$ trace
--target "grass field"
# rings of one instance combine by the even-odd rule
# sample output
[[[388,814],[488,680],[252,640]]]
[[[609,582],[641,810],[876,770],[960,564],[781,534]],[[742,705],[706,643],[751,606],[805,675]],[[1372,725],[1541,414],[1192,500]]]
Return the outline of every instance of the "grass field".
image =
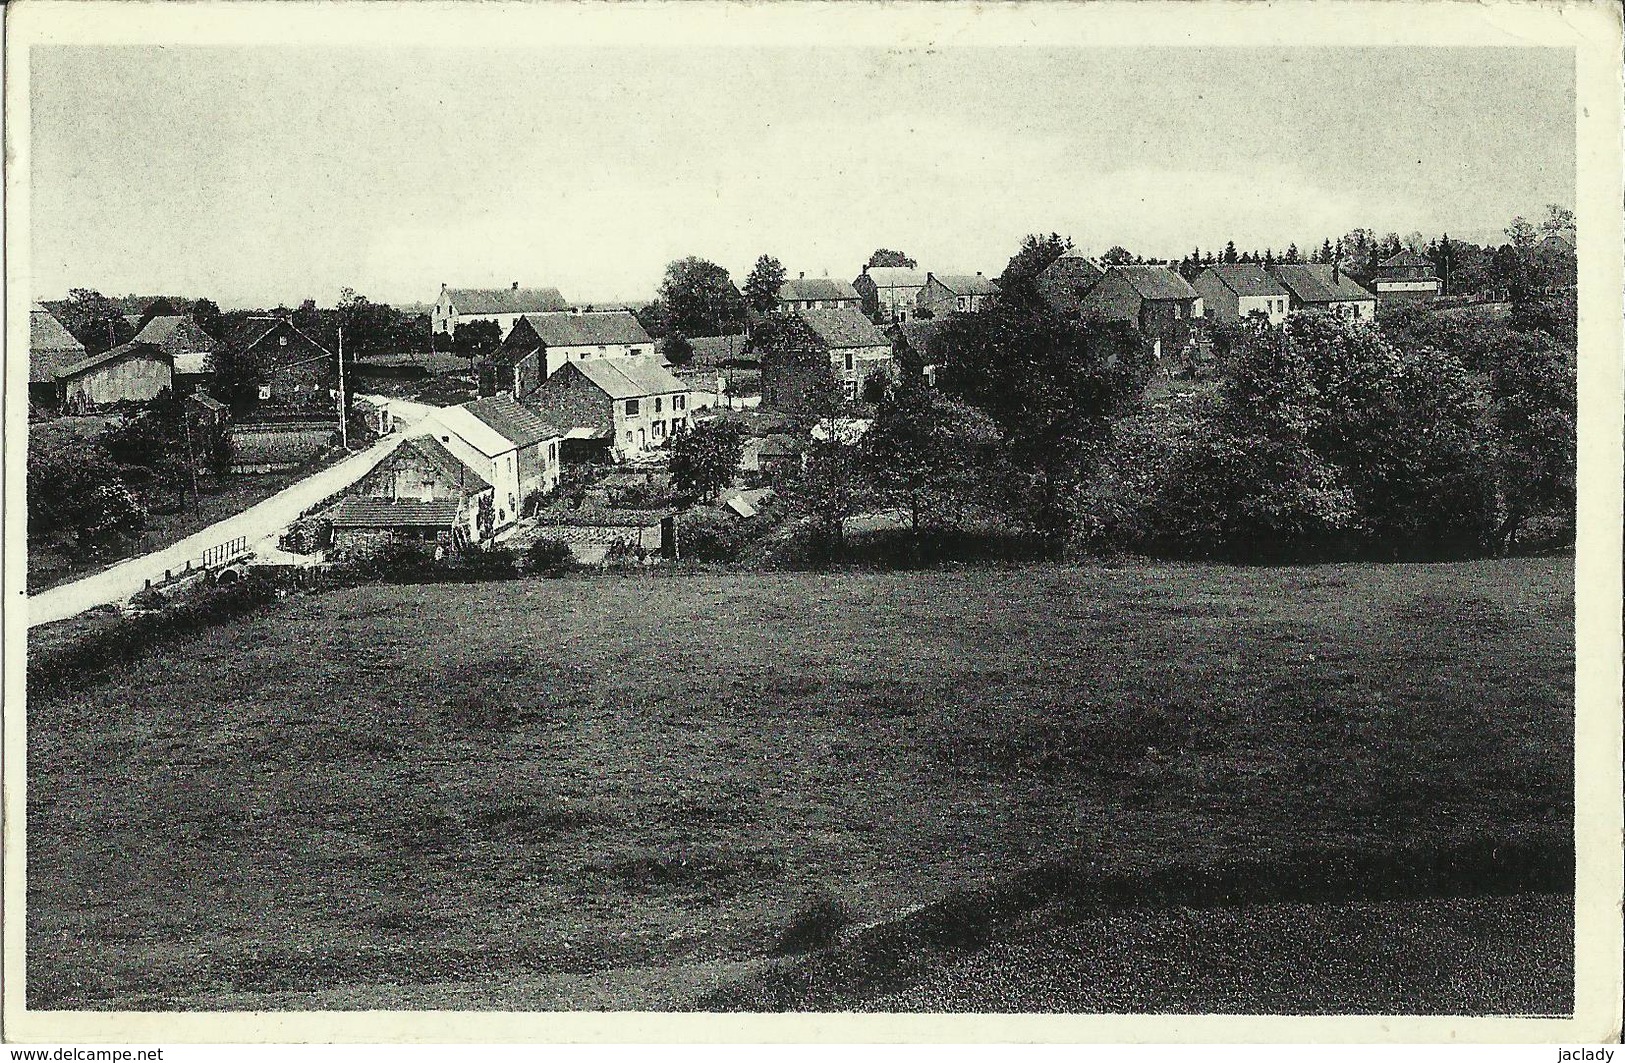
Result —
[[[1217,862],[1321,845],[1373,847],[1565,836],[1572,828],[1572,561],[1527,559],[1470,564],[1253,569],[1195,566],[1049,567],[906,574],[713,574],[354,589],[288,600],[271,613],[161,649],[94,687],[29,705],[29,1007],[684,1007],[767,968],[780,932],[817,891],[838,895],[858,924],[876,922],[1051,859],[1084,859],[1112,871]],[[1508,942],[1562,928],[1562,904],[1548,900],[1485,915],[1503,959]],[[1146,968],[1203,942],[1238,953],[1223,937],[1159,930],[1152,920],[1133,939]],[[903,1009],[949,1000],[966,978],[887,998]],[[1523,995],[1487,992],[1487,1010],[1523,1008]],[[1355,953],[1375,963],[1404,935]],[[1552,975],[1545,951],[1525,950],[1522,961]],[[1068,931],[1050,928],[1033,948],[1055,949]],[[1406,924],[1425,934],[1436,905]],[[1356,918],[1321,909],[1333,926]]]

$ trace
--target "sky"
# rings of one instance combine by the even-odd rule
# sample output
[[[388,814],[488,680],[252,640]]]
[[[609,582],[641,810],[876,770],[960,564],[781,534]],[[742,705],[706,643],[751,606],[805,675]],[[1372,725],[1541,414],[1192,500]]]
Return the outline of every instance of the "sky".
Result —
[[[898,248],[938,272],[1000,272],[1025,233],[1058,231],[1095,254],[1117,243],[1149,257],[1179,257],[1195,247],[1305,248],[1355,228],[1496,241],[1513,215],[1539,218],[1548,202],[1574,206],[1575,134],[1573,52],[1534,48],[1234,49],[975,48],[538,48],[409,50],[264,46],[36,48],[31,52],[31,249],[34,298],[58,297],[70,288],[212,297],[224,307],[334,302],[345,285],[381,302],[432,302],[443,282],[454,287],[553,286],[574,302],[651,299],[669,260],[693,254],[724,264],[740,284],[758,254],[776,255],[791,273],[852,279],[876,247]]]

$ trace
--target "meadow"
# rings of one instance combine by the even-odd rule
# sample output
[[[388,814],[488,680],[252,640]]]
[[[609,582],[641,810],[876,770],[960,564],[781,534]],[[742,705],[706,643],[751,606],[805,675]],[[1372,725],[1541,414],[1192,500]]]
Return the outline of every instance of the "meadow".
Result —
[[[171,642],[97,680],[43,694],[29,705],[28,1003],[31,1008],[691,1008],[768,999],[737,988],[809,961],[782,954],[785,930],[811,902],[835,900],[850,936],[1057,860],[1125,877],[1333,850],[1367,853],[1567,845],[1573,828],[1573,561],[1559,557],[1451,564],[1248,568],[1189,565],[1046,566],[907,573],[711,573],[357,588],[290,597],[266,613]],[[1562,890],[1513,903],[1453,898],[1411,909],[1384,897],[1345,897],[1283,934],[1282,898],[1250,897],[1261,919],[1174,933],[1184,908],[1145,912],[1114,956],[1127,972],[1174,960],[1221,973],[1245,970],[1236,934],[1276,951],[1326,949],[1314,925],[1367,927],[1350,963],[1382,964],[1466,905],[1489,944],[1475,954],[1542,993],[1480,991],[1484,1010],[1563,1009],[1571,991],[1563,948],[1516,949],[1536,936],[1573,932]],[[905,986],[772,998],[771,1006],[971,1007],[964,985],[1039,1007],[1008,984],[1009,965],[970,979],[942,974],[978,961],[962,950]],[[1023,930],[1018,912],[983,951],[1070,951],[1096,930],[1074,918]],[[1057,991],[1061,1006],[1166,1007],[1167,987],[1136,993],[1131,977],[1107,995]],[[1237,978],[1192,999],[1256,1011],[1272,1003]],[[1502,896],[1524,887],[1467,880],[1434,893]],[[1341,1007],[1361,1011],[1363,985],[1345,966]],[[1382,917],[1361,922],[1359,904],[1385,904]],[[1257,984],[1303,994],[1289,976]]]

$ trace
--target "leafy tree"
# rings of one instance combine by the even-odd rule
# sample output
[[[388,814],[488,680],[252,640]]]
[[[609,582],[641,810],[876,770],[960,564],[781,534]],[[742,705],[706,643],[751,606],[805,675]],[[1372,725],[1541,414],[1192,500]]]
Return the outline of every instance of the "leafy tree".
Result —
[[[985,411],[1004,433],[1010,502],[1055,554],[1062,548],[1071,529],[1078,493],[1091,477],[1110,437],[1110,418],[1133,406],[1143,391],[1152,369],[1150,352],[1126,323],[1079,323],[1044,309],[1001,302],[977,315],[955,315],[939,334],[938,346],[945,359],[941,378],[944,389]]]
[[[81,551],[89,551],[139,536],[146,527],[146,511],[125,485],[116,466],[99,454],[80,451],[56,450],[29,454],[27,488],[30,537],[47,537],[72,532]]]
[[[1521,256],[1527,256],[1531,254],[1539,237],[1539,230],[1525,218],[1519,216],[1514,218],[1504,231],[1507,236],[1514,250]]]
[[[692,428],[681,427],[671,438],[669,449],[669,470],[673,483],[681,493],[699,500],[710,500],[733,480],[742,459],[744,428],[736,422],[715,420]]]
[[[670,323],[667,316],[665,304],[658,299],[633,310],[633,314],[646,331],[653,337],[659,339],[667,336],[670,332]]]
[[[867,264],[869,268],[876,268],[897,267],[909,269],[917,268],[916,260],[899,251],[882,248],[873,252],[869,259]]]
[[[917,561],[923,517],[932,501],[964,488],[969,473],[979,468],[978,451],[998,441],[997,429],[984,414],[918,381],[910,378],[888,388],[880,401],[874,422],[859,444],[859,460],[880,492],[909,509]]]
[[[125,319],[117,304],[97,291],[77,288],[70,290],[68,298],[69,307],[68,315],[75,323],[75,335],[85,346],[88,353],[97,354],[129,341],[136,332]]]
[[[1003,302],[1041,303],[1036,281],[1038,276],[1056,260],[1074,247],[1071,239],[1052,232],[1047,236],[1032,233],[1024,237],[1016,254],[1011,258],[997,282]]]
[[[658,294],[671,328],[687,337],[738,333],[744,324],[746,303],[724,267],[700,258],[692,256],[669,263]]]
[[[404,331],[399,326],[397,319],[401,316],[389,306],[372,302],[346,286],[342,289],[336,312],[336,326],[343,329],[343,343],[346,361],[393,352],[396,348],[396,340]]]
[[[218,305],[210,299],[203,298],[194,302],[190,309],[190,318],[204,333],[217,341],[225,338],[225,320]]]
[[[1114,245],[1105,252],[1100,258],[1101,265],[1127,265],[1133,262],[1134,256],[1120,245]]]
[[[453,340],[454,348],[458,354],[473,361],[480,358],[496,348],[501,343],[502,333],[500,325],[493,320],[476,320],[457,325],[454,330]]]
[[[1574,351],[1541,331],[1518,333],[1514,341],[1501,348],[1499,359],[1489,376],[1492,413],[1498,432],[1497,463],[1505,512],[1496,533],[1501,549],[1511,549],[1524,522],[1537,512],[1556,511],[1565,517],[1572,528],[1576,499],[1576,367]]]
[[[660,350],[667,363],[673,366],[680,367],[691,363],[695,353],[692,343],[683,336],[674,334],[661,341]]]
[[[779,290],[787,278],[786,269],[778,259],[764,254],[757,259],[746,279],[743,293],[746,304],[759,314],[764,314],[777,307]]]
[[[1557,204],[1547,204],[1547,218],[1541,223],[1539,228],[1541,233],[1548,236],[1566,236],[1574,232],[1576,225],[1574,212]]]

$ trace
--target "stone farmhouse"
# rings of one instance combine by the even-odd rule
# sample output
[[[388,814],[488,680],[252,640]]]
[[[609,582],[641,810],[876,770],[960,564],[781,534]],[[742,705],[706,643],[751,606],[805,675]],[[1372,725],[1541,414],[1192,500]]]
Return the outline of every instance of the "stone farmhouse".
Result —
[[[1225,263],[1207,268],[1192,281],[1192,287],[1202,296],[1205,317],[1217,320],[1232,321],[1244,319],[1253,313],[1265,314],[1272,326],[1284,322],[1290,299],[1288,291],[1258,263]]]
[[[1353,320],[1370,322],[1375,318],[1376,297],[1355,282],[1336,264],[1276,264],[1268,271],[1289,293],[1289,310],[1322,310]]]
[[[618,461],[636,457],[664,444],[673,434],[692,425],[688,387],[652,357],[628,357],[566,362],[527,397],[527,405],[562,429],[573,459],[589,459],[602,456]]]

